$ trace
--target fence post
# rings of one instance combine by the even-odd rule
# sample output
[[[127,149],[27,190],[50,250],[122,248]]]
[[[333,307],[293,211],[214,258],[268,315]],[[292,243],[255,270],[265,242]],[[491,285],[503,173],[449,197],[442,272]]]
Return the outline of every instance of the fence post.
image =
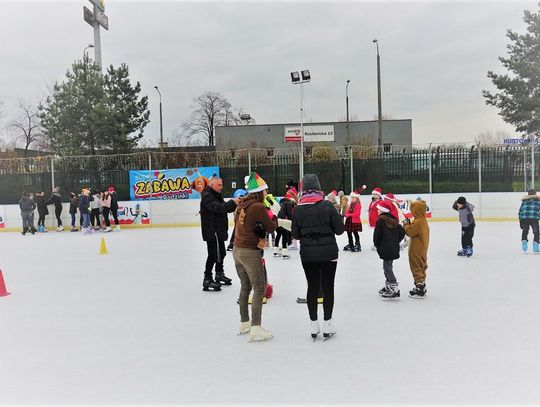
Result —
[[[432,151],[431,142],[429,145],[429,150],[428,152],[429,154],[428,159],[429,157],[428,163],[429,161],[429,193],[431,196],[432,192]]]
[[[252,170],[251,172],[251,154],[249,148],[248,151],[248,174],[251,174]]]
[[[151,153],[149,150],[148,155],[148,170],[151,171],[152,167]]]
[[[526,193],[527,189],[527,186],[526,167],[527,162],[526,157],[526,148],[525,144],[522,144],[523,150],[523,159],[524,161],[523,165],[523,169],[524,175],[523,173],[524,181],[524,190]]]
[[[349,146],[350,156],[350,169],[351,187],[351,193],[354,189],[354,178],[353,161],[353,145]]]
[[[56,188],[55,187],[55,183],[54,168],[54,155],[52,155],[51,158],[51,175],[52,189]]]
[[[534,189],[535,187],[535,143],[537,140],[536,136],[531,139],[531,188]]]
[[[482,170],[481,151],[481,146],[479,143],[478,148],[478,179],[479,191],[481,194],[482,190]]]

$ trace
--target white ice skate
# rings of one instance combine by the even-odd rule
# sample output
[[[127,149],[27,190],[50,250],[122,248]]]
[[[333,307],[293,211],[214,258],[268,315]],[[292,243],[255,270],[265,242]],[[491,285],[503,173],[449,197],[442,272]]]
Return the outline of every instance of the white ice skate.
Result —
[[[252,326],[250,330],[250,342],[265,341],[273,338],[273,334],[268,331],[260,326]]]
[[[311,329],[310,327],[311,337],[312,337],[314,342],[316,341],[317,336],[320,332],[320,328],[319,321],[317,320],[313,321],[311,321]]]
[[[285,259],[290,259],[291,257],[289,253],[288,254],[288,249],[282,249],[282,258]]]
[[[334,325],[333,324],[333,320],[331,319],[326,321],[324,321],[323,324],[323,335],[325,339],[324,338],[325,341],[329,339],[337,333],[337,331]]]
[[[237,335],[241,335],[250,332],[251,326],[251,321],[247,321],[245,322],[241,322],[239,326],[239,331]]]

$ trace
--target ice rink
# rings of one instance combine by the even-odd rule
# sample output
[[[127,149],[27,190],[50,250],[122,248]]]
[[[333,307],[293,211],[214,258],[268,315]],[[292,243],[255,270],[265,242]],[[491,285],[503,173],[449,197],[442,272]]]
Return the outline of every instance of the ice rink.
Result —
[[[413,286],[406,253],[394,265],[403,295],[399,301],[383,302],[376,293],[383,283],[382,261],[370,250],[371,232],[367,227],[361,235],[363,251],[359,253],[340,252],[337,274],[334,319],[339,333],[329,341],[311,342],[307,307],[296,303],[295,298],[305,296],[306,284],[298,252],[292,252],[292,260],[274,259],[268,249],[266,254],[269,282],[274,285],[274,296],[263,309],[263,326],[275,334],[271,342],[247,343],[248,336],[237,336],[239,283],[230,252],[225,259],[226,274],[233,279],[233,285],[218,293],[202,292],[202,273],[207,251],[198,228],[130,229],[115,233],[84,236],[67,232],[23,236],[18,233],[0,233],[0,267],[11,295],[0,299],[0,404],[276,404],[497,404],[539,403],[540,277],[540,257],[520,253],[520,230],[517,222],[479,222],[476,229],[474,257],[458,258],[460,227],[458,222],[432,222],[426,300],[413,300],[405,295]],[[98,255],[102,235],[106,239],[109,255]],[[340,248],[346,244],[346,235],[338,238]]]

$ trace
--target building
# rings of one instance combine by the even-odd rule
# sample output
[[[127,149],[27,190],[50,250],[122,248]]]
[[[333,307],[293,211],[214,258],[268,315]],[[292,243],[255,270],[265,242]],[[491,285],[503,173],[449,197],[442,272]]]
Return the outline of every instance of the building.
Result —
[[[220,151],[233,149],[256,148],[282,148],[297,147],[300,140],[300,125],[296,123],[288,124],[261,124],[234,126],[216,126],[215,134],[216,150]],[[323,143],[330,146],[363,145],[378,145],[378,121],[350,121],[349,126],[349,135],[347,135],[347,122],[328,122],[304,123],[304,143],[308,146]],[[412,146],[412,119],[402,119],[400,120],[383,120],[383,141],[384,146]]]

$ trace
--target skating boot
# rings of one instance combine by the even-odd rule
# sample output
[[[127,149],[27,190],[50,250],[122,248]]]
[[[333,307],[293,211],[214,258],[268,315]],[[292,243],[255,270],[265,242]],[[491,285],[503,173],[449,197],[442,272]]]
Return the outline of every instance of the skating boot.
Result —
[[[240,322],[238,335],[241,335],[250,332],[251,326],[251,321],[247,321],[245,322]]]
[[[64,231],[64,227],[62,226],[58,226],[56,229],[57,233],[58,232]]]
[[[269,331],[265,329],[260,326],[252,326],[250,330],[250,339],[252,342],[259,341],[263,341],[268,340],[273,338],[273,335]]]
[[[425,299],[426,297],[427,290],[425,286],[425,283],[416,283],[415,288],[409,291],[409,297],[412,298],[421,299]]]
[[[467,257],[471,257],[473,254],[473,248],[471,246],[467,246],[465,249],[465,252]]]
[[[351,252],[360,252],[361,250],[360,244],[358,243],[357,243],[351,248]]]
[[[533,241],[533,253],[536,254],[540,254],[540,247],[539,243],[535,241],[534,243]]]
[[[526,240],[522,240],[521,244],[521,248],[523,253],[526,253],[528,248],[528,242]]]
[[[78,229],[74,226],[71,227],[71,232],[78,232]],[[57,231],[59,231],[58,228]]]
[[[384,293],[385,293],[389,291],[389,289],[387,285],[385,283],[385,286],[381,288],[378,292],[381,297]]]
[[[290,259],[291,257],[289,253],[288,254],[288,249],[282,249],[282,258],[285,259]]]
[[[228,251],[232,251],[233,249],[233,244],[230,244],[228,245],[226,250]]]
[[[216,275],[215,282],[222,285],[228,285],[226,286],[232,285],[232,281],[230,278],[226,277],[224,273],[222,272],[220,273],[216,273]]]
[[[206,276],[203,281],[203,291],[221,291],[221,285],[215,282],[210,278],[206,278]]]
[[[274,247],[274,249],[273,256],[276,257],[281,257],[282,255],[282,248],[280,247]]]
[[[311,329],[310,327],[311,336],[315,342],[317,336],[320,332],[320,328],[318,320],[314,320],[316,321],[311,321]]]
[[[36,230],[34,226],[31,226],[30,229],[31,234],[34,235],[36,232]]]
[[[111,229],[108,225],[103,231],[104,233],[108,233],[111,232]]]
[[[349,244],[347,245],[342,249],[345,251],[351,251],[352,247],[352,246],[353,245]]]
[[[116,231],[120,231],[121,229],[120,230],[120,225],[116,225],[114,230]]]
[[[337,331],[333,323],[332,319],[328,320],[323,321],[323,326],[322,331],[323,329],[323,335],[325,339],[325,340],[331,337],[336,334]]]
[[[23,227],[22,235],[26,235],[26,234],[28,231],[28,227]]]
[[[466,256],[466,251],[465,249],[461,249],[463,250],[459,250],[457,253],[457,256],[464,257],[462,256]]]
[[[44,225],[42,225],[41,228],[42,229],[41,232],[46,233],[48,233],[48,231]]]
[[[384,299],[399,299],[400,297],[400,291],[397,283],[395,284],[389,284],[386,292],[385,292],[380,296]]]

